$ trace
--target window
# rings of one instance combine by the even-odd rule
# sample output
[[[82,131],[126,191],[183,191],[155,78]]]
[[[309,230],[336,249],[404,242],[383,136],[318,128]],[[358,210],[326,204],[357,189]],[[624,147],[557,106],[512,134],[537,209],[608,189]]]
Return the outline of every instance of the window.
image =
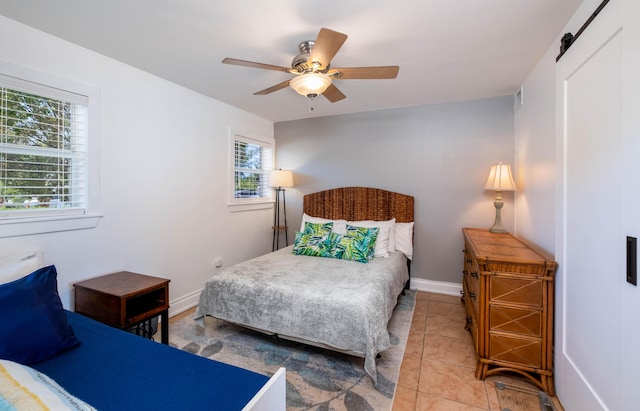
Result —
[[[231,204],[236,205],[261,203],[270,202],[272,198],[271,194],[272,190],[268,185],[268,180],[269,172],[272,168],[273,158],[272,149],[270,143],[249,138],[237,134],[233,134],[233,174],[231,200]]]
[[[87,161],[88,97],[7,76],[0,75],[0,218],[5,219],[86,213],[88,196]]]

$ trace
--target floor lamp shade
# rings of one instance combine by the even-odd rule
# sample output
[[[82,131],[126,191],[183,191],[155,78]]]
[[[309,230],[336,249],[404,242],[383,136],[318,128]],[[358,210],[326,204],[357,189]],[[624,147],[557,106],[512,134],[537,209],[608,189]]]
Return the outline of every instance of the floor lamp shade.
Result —
[[[293,174],[291,170],[272,170],[269,175],[269,187],[275,188],[275,199],[273,228],[273,236],[272,251],[279,249],[279,245],[280,231],[284,231],[285,237],[285,243],[288,247],[288,230],[286,214],[286,205],[285,188],[293,187]],[[281,224],[280,215],[281,215],[280,204],[280,197],[282,197],[282,212],[284,219],[284,224]]]
[[[293,175],[291,170],[283,170],[279,169],[270,171],[269,178],[269,187],[278,188],[289,188],[293,187]]]
[[[494,203],[496,210],[496,214],[494,223],[490,230],[491,232],[502,233],[507,233],[501,222],[501,210],[503,206],[502,191],[516,191],[517,189],[511,171],[509,164],[500,163],[491,167],[489,177],[485,186],[485,190],[491,190],[496,191],[496,197]]]

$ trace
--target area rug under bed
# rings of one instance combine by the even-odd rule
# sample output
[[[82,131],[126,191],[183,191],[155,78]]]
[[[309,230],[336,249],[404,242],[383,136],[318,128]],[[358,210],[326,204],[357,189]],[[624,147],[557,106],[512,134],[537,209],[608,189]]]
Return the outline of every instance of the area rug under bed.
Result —
[[[206,327],[202,328],[193,321],[193,314],[171,324],[170,331],[170,344],[183,350],[270,376],[280,367],[285,367],[287,376],[287,410],[391,410],[396,386],[414,311],[416,295],[414,291],[407,291],[405,295],[401,295],[388,326],[392,344],[391,348],[382,353],[377,362],[378,386],[374,387],[370,378],[363,370],[364,359],[275,338],[222,321],[206,317]]]

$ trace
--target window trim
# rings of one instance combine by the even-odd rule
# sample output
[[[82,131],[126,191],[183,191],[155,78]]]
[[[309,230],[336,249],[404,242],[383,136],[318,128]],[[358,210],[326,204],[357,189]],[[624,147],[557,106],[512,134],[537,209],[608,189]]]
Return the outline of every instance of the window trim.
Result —
[[[88,122],[87,129],[88,136],[87,147],[87,179],[88,195],[85,214],[69,214],[21,216],[0,218],[0,238],[95,228],[102,216],[100,209],[100,108],[100,92],[98,88],[86,85],[64,78],[54,76],[8,62],[0,60],[0,74],[25,81],[43,85],[87,97]]]
[[[231,212],[248,211],[272,208],[275,201],[272,190],[269,191],[269,196],[252,199],[237,199],[234,197],[235,185],[235,144],[236,140],[246,141],[248,140],[269,146],[271,153],[271,169],[275,163],[275,140],[272,138],[260,137],[251,133],[243,132],[229,128],[229,132],[228,145],[229,153],[228,157],[229,161],[229,167],[227,195],[227,205]]]
[[[61,216],[35,217],[25,218],[0,221],[0,238],[15,237],[29,235],[78,230],[96,228],[103,214],[70,214]]]

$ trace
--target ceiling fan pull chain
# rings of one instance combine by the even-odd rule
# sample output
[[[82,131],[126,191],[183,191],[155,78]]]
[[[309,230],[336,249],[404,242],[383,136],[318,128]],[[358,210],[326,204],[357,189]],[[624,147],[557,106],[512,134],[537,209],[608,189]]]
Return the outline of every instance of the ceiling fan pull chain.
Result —
[[[308,99],[309,105],[308,110],[308,114],[312,114],[312,113],[314,109],[313,105],[314,97],[309,97]]]

